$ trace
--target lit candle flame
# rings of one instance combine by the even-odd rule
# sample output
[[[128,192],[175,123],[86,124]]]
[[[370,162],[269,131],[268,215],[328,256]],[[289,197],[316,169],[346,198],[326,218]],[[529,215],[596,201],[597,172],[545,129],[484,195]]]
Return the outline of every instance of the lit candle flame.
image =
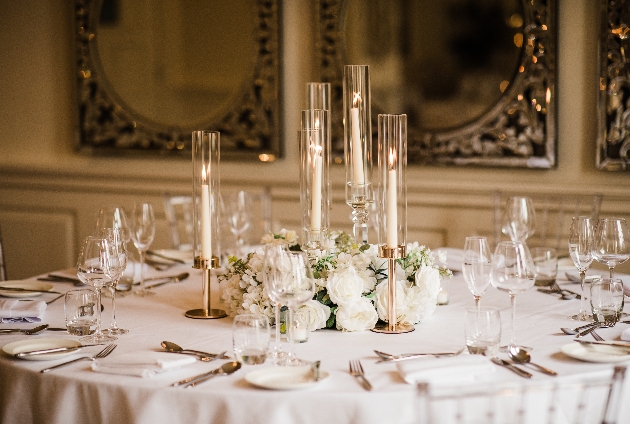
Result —
[[[396,168],[395,163],[396,165],[396,154],[394,150],[395,149],[390,149],[389,155],[389,162],[388,160],[390,170],[392,170]]]
[[[205,165],[206,164],[202,165],[202,184],[206,185],[207,183],[207,171]]]
[[[354,108],[358,108],[359,106],[359,104],[362,100],[360,96],[360,93],[356,92],[358,93],[354,93],[353,100],[353,106]]]

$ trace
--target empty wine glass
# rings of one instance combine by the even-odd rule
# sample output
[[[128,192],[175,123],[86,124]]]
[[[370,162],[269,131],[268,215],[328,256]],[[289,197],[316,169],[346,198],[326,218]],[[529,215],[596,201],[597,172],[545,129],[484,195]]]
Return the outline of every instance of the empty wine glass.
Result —
[[[306,252],[290,251],[283,247],[279,248],[268,249],[266,257],[265,286],[271,299],[284,306],[288,306],[287,330],[289,338],[289,349],[286,355],[277,362],[278,365],[289,366],[305,365],[306,362],[295,357],[294,350],[294,338],[292,322],[295,307],[306,302],[314,296],[314,279]]]
[[[624,218],[603,218],[599,220],[595,234],[595,239],[593,253],[593,258],[599,262],[608,266],[611,280],[613,277],[614,272],[614,267],[627,261],[630,257],[630,232]]]
[[[153,241],[155,234],[155,220],[153,206],[149,203],[135,203],[132,212],[129,225],[131,233],[131,237],[135,246],[139,253],[140,259],[140,288],[133,293],[140,296],[151,295],[155,293],[146,289],[144,283],[144,266],[146,253]]]
[[[113,335],[127,334],[128,330],[117,327],[116,314],[116,288],[119,281],[126,269],[128,261],[127,243],[124,239],[125,232],[121,228],[115,229],[109,228],[102,231],[108,235],[105,241],[105,247],[104,266],[106,275],[112,279],[112,321],[108,329],[103,330],[103,333]]]
[[[517,196],[509,198],[506,204],[502,220],[502,232],[506,235],[510,237],[511,241],[520,241],[524,242],[529,237],[534,234],[536,223],[535,212],[532,200],[527,197]]]
[[[279,298],[270,290],[271,280],[276,276],[276,263],[284,252],[288,252],[288,248],[282,245],[266,244],[264,250],[262,273],[263,283],[271,300],[274,302],[275,328],[275,341],[274,346],[271,351],[271,355],[273,358],[275,363],[277,364],[284,360],[286,352],[282,351],[280,329],[281,325],[280,320],[280,307]]]
[[[84,240],[78,260],[77,265],[77,276],[83,283],[94,287],[97,293],[97,312],[97,317],[96,330],[94,334],[80,339],[81,342],[93,344],[100,344],[111,341],[116,340],[116,337],[103,334],[101,330],[101,288],[112,284],[112,280],[105,271],[106,238],[90,236]]]
[[[491,256],[489,245],[486,237],[467,237],[465,241],[462,268],[463,275],[469,289],[474,297],[477,310],[480,308],[480,299],[490,284]]]
[[[236,247],[236,255],[240,256],[243,250],[244,243],[243,234],[251,227],[251,216],[252,200],[250,194],[242,190],[232,193],[224,193],[221,195],[222,201],[222,209],[223,217],[227,218],[230,230],[235,237]]]
[[[595,230],[595,226],[592,218],[583,216],[579,217],[573,217],[570,229],[568,245],[570,256],[580,275],[581,287],[581,297],[580,310],[578,314],[570,316],[571,319],[583,321],[592,321],[592,316],[585,308],[585,300],[586,294],[584,288],[586,272],[590,266],[593,260],[593,253]]]
[[[518,347],[515,334],[516,295],[529,289],[534,285],[535,275],[535,269],[531,255],[526,245],[522,242],[503,241],[499,243],[496,248],[491,265],[491,284],[496,288],[509,294],[512,308],[511,327],[511,339],[509,348]]]

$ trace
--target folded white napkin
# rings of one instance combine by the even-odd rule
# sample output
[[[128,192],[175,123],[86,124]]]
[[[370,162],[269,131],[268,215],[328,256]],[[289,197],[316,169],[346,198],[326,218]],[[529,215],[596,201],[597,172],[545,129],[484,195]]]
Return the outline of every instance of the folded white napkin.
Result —
[[[463,249],[451,248],[445,247],[434,249],[434,251],[437,255],[438,259],[438,265],[442,266],[446,265],[451,271],[462,271],[463,253]],[[446,255],[445,259],[440,258],[442,255]]]
[[[21,301],[14,299],[2,299],[0,302],[0,318],[4,322],[17,322],[21,321],[36,322],[40,322],[47,306],[44,301]]]
[[[630,296],[630,276],[626,275],[616,274],[615,272],[614,278],[618,278],[622,280],[624,289],[624,293],[626,296]]]
[[[472,382],[483,379],[487,379],[487,376],[495,372],[496,366],[491,363],[490,358],[480,355],[461,355],[461,356],[438,358],[428,357],[405,361],[398,362],[397,367],[398,371],[405,381],[410,384],[415,384],[418,382],[428,382],[432,384],[450,384]]]
[[[193,356],[183,355],[176,355],[171,353],[147,351],[136,351],[96,360],[92,364],[92,370],[98,372],[146,377],[151,377],[166,371],[194,363],[197,359]]]

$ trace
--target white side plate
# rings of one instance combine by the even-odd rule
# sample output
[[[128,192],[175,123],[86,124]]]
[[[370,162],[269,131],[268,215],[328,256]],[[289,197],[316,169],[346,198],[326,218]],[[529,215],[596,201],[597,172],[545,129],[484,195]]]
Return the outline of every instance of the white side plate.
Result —
[[[23,297],[32,297],[41,295],[41,293],[33,292],[25,292],[6,290],[2,290],[2,287],[13,288],[17,288],[29,290],[50,291],[53,287],[53,285],[46,282],[39,281],[19,280],[15,280],[11,281],[6,281],[0,282],[0,295],[6,297],[22,298]]]
[[[6,353],[12,356],[18,353],[23,352],[64,347],[78,347],[83,345],[79,342],[75,340],[60,338],[37,338],[35,339],[28,339],[10,343],[3,346],[2,350]],[[79,351],[72,351],[70,352],[60,352],[37,355],[30,355],[22,357],[20,359],[41,361],[58,359],[81,352]]]
[[[630,360],[630,355],[627,349],[620,349],[613,346],[595,345],[585,345],[575,342],[561,346],[561,351],[568,356],[582,361],[602,363],[613,363],[622,362]]]
[[[310,365],[303,367],[270,367],[250,372],[245,376],[245,380],[254,386],[267,389],[280,390],[292,390],[306,388],[321,382],[328,378],[330,374],[320,369],[320,381],[314,381]]]

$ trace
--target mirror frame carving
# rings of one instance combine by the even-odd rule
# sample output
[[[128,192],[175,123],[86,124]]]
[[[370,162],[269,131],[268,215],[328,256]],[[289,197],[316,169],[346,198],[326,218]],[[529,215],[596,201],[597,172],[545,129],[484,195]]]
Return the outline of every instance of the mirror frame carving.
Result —
[[[628,102],[630,98],[630,66],[625,52],[630,50],[628,25],[630,25],[630,5],[625,1],[600,0],[599,38],[598,91],[598,111],[596,165],[598,170],[611,171],[624,171],[630,169],[630,138],[627,133],[630,129],[630,106]]]
[[[418,165],[468,165],[502,167],[539,168],[547,169],[557,166],[555,87],[556,68],[557,12],[556,0],[520,0],[523,6],[525,32],[520,65],[522,72],[516,72],[515,77],[498,102],[477,120],[455,129],[443,131],[430,131],[408,127],[408,163]],[[342,108],[342,83],[343,67],[346,63],[343,30],[344,0],[319,0],[317,9],[319,29],[317,52],[320,77],[323,82],[330,82],[332,87],[332,109],[341,113]],[[343,163],[343,131],[341,120],[333,120],[332,129],[333,151],[335,163]],[[378,99],[373,99],[372,109],[374,122],[378,113],[395,113],[382,111],[378,105]],[[536,91],[545,93],[542,102],[531,95]]]
[[[233,104],[217,113],[207,122],[192,128],[161,125],[138,115],[119,99],[101,75],[101,67],[94,41],[99,32],[93,21],[103,0],[75,0],[74,19],[76,86],[76,144],[79,151],[96,155],[152,155],[191,157],[191,131],[196,130],[212,130],[221,132],[221,159],[273,161],[284,155],[281,143],[280,64],[280,9],[278,0],[256,0],[256,27],[252,34],[256,47],[257,57],[252,62],[253,71],[251,80],[244,84]]]

